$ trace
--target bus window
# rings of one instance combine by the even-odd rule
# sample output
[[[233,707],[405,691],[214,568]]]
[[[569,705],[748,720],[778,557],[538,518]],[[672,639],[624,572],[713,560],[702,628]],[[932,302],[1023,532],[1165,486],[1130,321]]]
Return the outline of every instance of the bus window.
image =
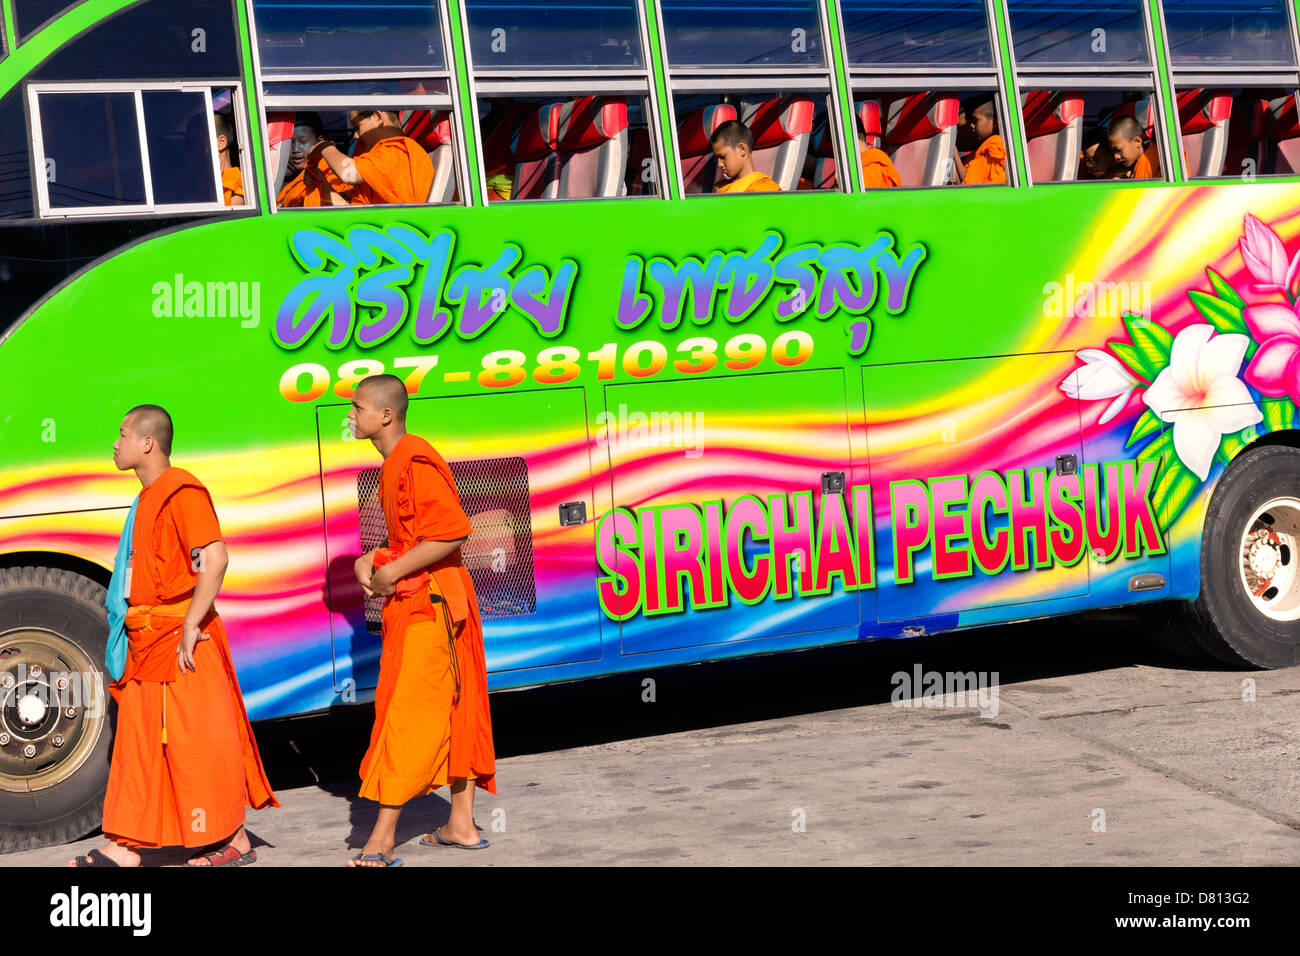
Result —
[[[1258,176],[1293,175],[1300,171],[1300,125],[1297,120],[1295,84],[1291,83],[1290,88],[1274,87],[1231,88],[1183,87],[1176,90],[1181,142],[1189,178],[1236,178],[1249,182]]]
[[[984,0],[926,0],[901,6],[895,0],[841,0],[846,48],[850,64],[856,66],[907,66],[940,65],[947,67],[993,67],[993,58]]]
[[[585,68],[612,70],[643,70],[644,61],[637,10],[633,0],[573,0],[557,5],[517,0],[466,0],[471,54],[475,71]]]
[[[780,67],[825,67],[820,15],[814,0],[755,0],[731,7],[712,0],[660,0],[669,64],[675,69],[691,68]]]
[[[1058,0],[1007,0],[1017,67],[1035,66],[1072,67],[1084,65],[1120,68],[1149,66],[1150,58],[1140,0],[1093,0],[1089,2],[1062,3]]]
[[[1221,67],[1232,66],[1275,67],[1295,65],[1295,55],[1288,15],[1282,0],[1164,0],[1163,7],[1171,61],[1174,68],[1205,66]]]
[[[1029,90],[1022,92],[1022,113],[1031,175],[1035,183],[1110,180],[1140,178],[1162,179],[1162,166],[1155,141],[1158,118],[1156,102],[1150,91],[1093,90],[1089,91]]]
[[[295,3],[282,0],[254,0],[253,9],[260,64],[265,74],[308,74],[385,71],[389,72],[442,70],[446,64],[437,13],[438,5],[428,0],[315,0],[311,3]]]
[[[565,97],[492,97],[479,100],[488,201],[582,198],[605,198],[632,195],[655,195],[657,191],[645,98],[588,95]]]
[[[248,204],[243,187],[243,154],[231,89],[175,87],[77,89],[30,87],[36,165],[45,175],[38,178],[40,210],[47,217],[127,212],[213,211]]]

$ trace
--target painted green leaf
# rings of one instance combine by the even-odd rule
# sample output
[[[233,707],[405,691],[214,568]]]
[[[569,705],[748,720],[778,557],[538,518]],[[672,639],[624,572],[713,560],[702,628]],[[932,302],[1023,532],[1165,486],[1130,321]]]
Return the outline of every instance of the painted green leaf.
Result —
[[[1224,300],[1239,309],[1244,308],[1246,304],[1244,299],[1237,293],[1235,289],[1214,270],[1207,267],[1206,272],[1220,299]]]
[[[1134,346],[1119,342],[1109,342],[1108,345],[1119,359],[1123,362],[1134,375],[1148,382],[1152,382],[1158,373],[1147,364],[1144,357]]]
[[[1157,373],[1169,365],[1173,339],[1169,332],[1155,322],[1140,316],[1125,314],[1123,321],[1133,343],[1147,365]]]
[[[1155,413],[1148,409],[1139,418],[1125,444],[1125,448],[1131,447],[1160,429],[1161,423]]]
[[[1217,454],[1222,462],[1226,463],[1230,461],[1245,447],[1247,443],[1238,432],[1233,432],[1224,436]]]
[[[1167,466],[1164,473],[1158,481],[1153,497],[1153,503],[1162,531],[1170,527],[1196,493],[1202,484],[1200,479],[1178,461],[1175,456]]]
[[[1242,312],[1243,307],[1216,297],[1198,290],[1190,290],[1187,295],[1200,314],[1219,332],[1249,334]]]
[[[1261,407],[1264,418],[1263,423],[1268,432],[1286,430],[1294,427],[1295,417],[1295,407],[1291,402],[1284,400],[1261,402]]]

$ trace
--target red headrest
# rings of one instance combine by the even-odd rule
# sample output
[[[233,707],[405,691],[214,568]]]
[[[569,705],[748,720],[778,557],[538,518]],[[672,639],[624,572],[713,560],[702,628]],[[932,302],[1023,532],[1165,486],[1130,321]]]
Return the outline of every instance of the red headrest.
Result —
[[[404,125],[405,135],[419,143],[427,152],[451,143],[451,126],[449,114],[442,111],[418,110],[412,112]]]
[[[294,112],[272,112],[267,114],[268,135],[271,147],[273,147],[284,141],[292,139],[295,114]]]
[[[1279,140],[1295,138],[1300,135],[1300,119],[1298,119],[1296,99],[1294,95],[1289,94],[1267,104],[1270,123],[1267,134],[1270,138]]]
[[[857,108],[858,118],[862,125],[865,135],[869,138],[873,136],[880,137],[883,133],[881,104],[879,100],[858,101]]]
[[[1221,91],[1212,91],[1200,89],[1189,89],[1177,93],[1177,100],[1181,129],[1184,134],[1200,133],[1215,127],[1230,119],[1232,111],[1232,98]]]
[[[960,111],[960,102],[955,96],[922,92],[898,98],[889,102],[886,141],[893,147],[917,140],[926,139],[955,125]]]
[[[1135,118],[1144,128],[1144,137],[1150,139],[1154,136],[1155,114],[1155,103],[1153,99],[1149,98],[1122,104],[1113,111],[1111,119],[1126,116]]]
[[[585,96],[564,104],[560,121],[558,137],[558,148],[565,150],[579,150],[599,145],[613,138],[628,127],[626,100],[592,96]]]
[[[714,104],[688,113],[679,124],[679,145],[682,156],[693,156],[709,154],[712,149],[710,141],[712,134],[722,123],[737,119],[736,110],[732,106],[724,104]]]
[[[1024,113],[1026,136],[1035,137],[1056,133],[1068,128],[1084,114],[1084,101],[1079,93],[1038,90],[1027,93],[1025,98]]]
[[[526,109],[521,123],[513,138],[511,145],[512,157],[516,163],[539,159],[554,151],[557,147],[560,113],[565,104],[561,101],[537,105],[531,105]]]
[[[748,123],[754,142],[754,149],[777,146],[811,132],[814,107],[812,100],[805,96],[793,95],[762,102],[752,114]]]

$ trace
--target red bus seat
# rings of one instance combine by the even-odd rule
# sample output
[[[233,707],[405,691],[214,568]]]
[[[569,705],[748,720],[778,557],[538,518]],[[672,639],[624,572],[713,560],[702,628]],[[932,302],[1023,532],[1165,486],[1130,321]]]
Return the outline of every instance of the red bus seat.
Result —
[[[1228,123],[1227,144],[1224,168],[1225,175],[1239,175],[1252,166],[1256,172],[1265,172],[1265,166],[1270,122],[1269,113],[1269,101],[1262,95],[1250,95],[1244,94],[1238,97]]]
[[[1296,97],[1291,93],[1268,101],[1265,110],[1266,134],[1275,156],[1273,167],[1269,171],[1275,173],[1294,173],[1300,170],[1300,118],[1297,113]]]
[[[778,98],[742,104],[743,121],[749,128],[754,140],[753,162],[755,170],[767,174],[785,191],[794,191],[802,173],[811,138],[814,110],[813,100],[803,95],[790,95]]]
[[[434,178],[428,199],[429,203],[446,203],[454,201],[456,193],[456,179],[454,175],[454,150],[452,144],[452,131],[449,111],[416,110],[401,114],[402,126],[406,135],[417,142],[427,151],[434,168]]]
[[[563,104],[558,118],[557,157],[559,179],[558,196],[565,198],[611,197],[622,195],[625,189],[624,179],[629,157],[627,101],[619,98],[584,96]]]
[[[1084,102],[1080,93],[1038,90],[1026,94],[1023,107],[1028,156],[1032,179],[1036,182],[1068,181],[1077,179],[1082,139],[1082,119],[1084,111]]]
[[[1177,93],[1180,128],[1189,176],[1219,176],[1223,174],[1227,157],[1229,140],[1229,124],[1232,113],[1232,98],[1221,90],[1187,89]]]
[[[512,199],[557,198],[559,193],[559,176],[557,151],[560,116],[565,102],[551,102],[543,104],[527,104],[517,128],[510,142],[510,153],[514,168]]]
[[[650,134],[648,128],[643,127],[629,130],[627,167],[625,173],[625,195],[642,195],[653,194],[655,190],[644,177],[648,174],[653,179],[656,175],[654,168]]]
[[[944,93],[920,92],[888,99],[884,107],[884,147],[898,171],[902,186],[939,186],[946,182],[950,166],[949,162],[955,142],[960,103],[957,97]]]
[[[710,139],[713,133],[722,123],[738,118],[735,108],[726,104],[715,104],[691,111],[682,118],[678,125],[679,149],[683,187],[687,195],[712,192],[717,176],[717,165],[714,159]]]
[[[837,172],[833,138],[830,134],[829,119],[824,117],[814,132],[810,149],[813,158],[810,180],[813,189],[837,189]]]
[[[285,182],[290,151],[291,152],[295,112],[271,112],[267,114],[268,144],[270,155],[269,167],[273,184],[272,195],[277,197]]]

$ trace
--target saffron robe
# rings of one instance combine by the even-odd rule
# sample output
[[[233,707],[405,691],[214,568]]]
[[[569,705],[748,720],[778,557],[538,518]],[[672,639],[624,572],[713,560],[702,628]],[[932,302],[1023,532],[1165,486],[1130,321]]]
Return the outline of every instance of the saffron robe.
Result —
[[[1133,168],[1133,179],[1144,179],[1161,178],[1161,169],[1158,150],[1153,142],[1136,161]]]
[[[396,593],[386,601],[383,613],[383,645],[376,699],[376,719],[369,748],[361,766],[362,795],[391,805],[428,792],[453,780],[475,778],[477,785],[495,794],[495,764],[482,629],[473,584],[457,550],[430,567],[399,580]],[[398,442],[381,467],[379,489],[392,555],[404,554],[421,541],[466,538],[473,529],[460,505],[450,468],[428,442],[409,433]],[[439,735],[418,729],[433,724],[439,704],[434,702],[434,679],[413,680],[405,659],[413,634],[450,644],[453,652],[448,754],[443,775],[438,774]],[[419,669],[442,667],[441,662],[421,646]],[[389,799],[389,794],[409,796],[400,801]],[[414,696],[411,691],[422,688],[423,696]]]
[[[309,176],[307,168],[283,186],[277,198],[278,208],[333,206],[330,196],[330,190],[337,193],[351,204],[366,204],[368,197],[359,195],[359,190],[353,185],[345,183],[337,177],[324,159],[317,157],[314,173]]]
[[[263,768],[241,695],[224,627],[214,608],[200,624],[208,639],[197,642],[194,652],[195,669],[181,674],[176,658],[184,617],[197,579],[190,552],[223,538],[207,489],[189,472],[172,466],[141,491],[134,528],[128,613],[128,654],[122,678],[109,686],[118,706],[117,729],[104,805],[103,832],[111,839],[130,846],[203,846],[229,837],[245,823],[245,808],[279,807]]]
[[[780,186],[764,173],[756,171],[750,174],[733,180],[717,187],[716,193],[734,193],[780,191]]]
[[[901,186],[901,179],[897,170],[886,152],[876,147],[868,147],[861,150],[860,157],[864,187],[868,188],[891,187]]]
[[[369,203],[427,203],[434,180],[434,166],[426,151],[414,140],[402,135],[395,127],[383,127],[366,134],[369,147],[353,156],[354,166],[364,182],[358,190]]]
[[[245,205],[245,196],[242,178],[242,173],[239,167],[233,166],[222,171],[221,180],[223,189],[224,205],[229,206]]]
[[[963,185],[1007,183],[1007,152],[1002,138],[995,134],[988,137],[979,147],[967,165]]]

